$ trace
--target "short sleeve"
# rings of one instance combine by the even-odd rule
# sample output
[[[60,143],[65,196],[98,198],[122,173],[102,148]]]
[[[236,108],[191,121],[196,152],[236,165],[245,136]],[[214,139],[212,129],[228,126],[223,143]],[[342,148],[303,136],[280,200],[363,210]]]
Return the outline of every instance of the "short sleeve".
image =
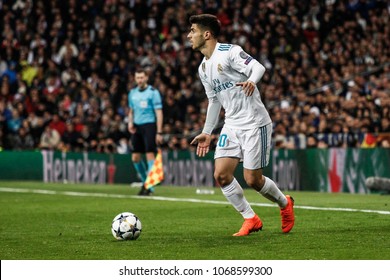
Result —
[[[154,90],[153,93],[153,108],[156,109],[162,109],[162,100],[160,92],[158,90]]]
[[[128,94],[128,104],[129,108],[133,109],[134,107],[134,105],[131,98],[132,90],[130,90]]]

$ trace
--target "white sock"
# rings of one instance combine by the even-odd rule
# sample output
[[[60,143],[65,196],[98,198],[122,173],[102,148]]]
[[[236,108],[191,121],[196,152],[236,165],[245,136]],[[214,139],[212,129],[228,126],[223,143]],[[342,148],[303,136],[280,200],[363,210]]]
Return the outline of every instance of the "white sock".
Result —
[[[245,219],[252,218],[255,216],[255,212],[254,212],[249,204],[246,199],[242,188],[236,179],[234,178],[232,182],[228,185],[221,188],[224,195],[227,199],[234,207]]]
[[[265,176],[264,175],[265,181],[265,183],[259,193],[263,195],[266,198],[272,201],[273,202],[275,202],[282,208],[286,207],[288,202],[287,199],[277,186],[274,181],[273,181],[269,178]]]

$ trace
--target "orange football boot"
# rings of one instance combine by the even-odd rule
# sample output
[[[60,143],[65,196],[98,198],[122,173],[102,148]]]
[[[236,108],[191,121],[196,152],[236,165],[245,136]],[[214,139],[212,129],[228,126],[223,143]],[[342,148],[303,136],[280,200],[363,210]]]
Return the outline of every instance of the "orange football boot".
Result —
[[[286,233],[290,232],[294,225],[294,221],[295,221],[293,206],[294,206],[294,200],[290,195],[286,195],[286,196],[288,203],[286,207],[282,209],[280,209],[280,212],[282,220],[282,230],[285,234]]]
[[[252,218],[245,219],[245,220],[241,228],[238,233],[233,234],[233,236],[246,236],[250,234],[252,232],[256,232],[262,229],[263,224],[259,217],[256,215]]]

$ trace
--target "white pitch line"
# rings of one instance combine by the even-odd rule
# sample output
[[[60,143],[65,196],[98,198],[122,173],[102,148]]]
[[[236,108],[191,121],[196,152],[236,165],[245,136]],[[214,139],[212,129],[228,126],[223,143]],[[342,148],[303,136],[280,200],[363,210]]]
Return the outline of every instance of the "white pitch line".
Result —
[[[185,202],[198,203],[215,204],[226,205],[230,205],[230,203],[226,201],[207,200],[186,198],[177,198],[157,196],[149,196],[127,195],[116,194],[98,193],[75,192],[67,191],[56,191],[37,189],[6,188],[0,187],[0,192],[25,193],[30,193],[50,195],[64,195],[68,196],[91,197],[114,198],[124,198],[145,199],[163,201]],[[344,208],[324,207],[304,206],[296,205],[293,208],[298,209],[328,211],[354,212],[373,213],[377,214],[390,215],[390,211],[377,210],[361,209]],[[253,206],[272,207],[276,207],[276,204],[262,203],[255,203],[251,202],[250,204]]]

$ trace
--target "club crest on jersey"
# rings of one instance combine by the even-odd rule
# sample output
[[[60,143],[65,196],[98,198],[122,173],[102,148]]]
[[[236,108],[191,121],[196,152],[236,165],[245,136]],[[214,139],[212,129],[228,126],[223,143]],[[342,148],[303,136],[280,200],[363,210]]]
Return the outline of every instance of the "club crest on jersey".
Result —
[[[217,71],[221,74],[223,71],[222,65],[220,64],[218,64],[217,67]]]
[[[202,63],[202,71],[205,72],[206,71],[206,67],[205,63]]]

